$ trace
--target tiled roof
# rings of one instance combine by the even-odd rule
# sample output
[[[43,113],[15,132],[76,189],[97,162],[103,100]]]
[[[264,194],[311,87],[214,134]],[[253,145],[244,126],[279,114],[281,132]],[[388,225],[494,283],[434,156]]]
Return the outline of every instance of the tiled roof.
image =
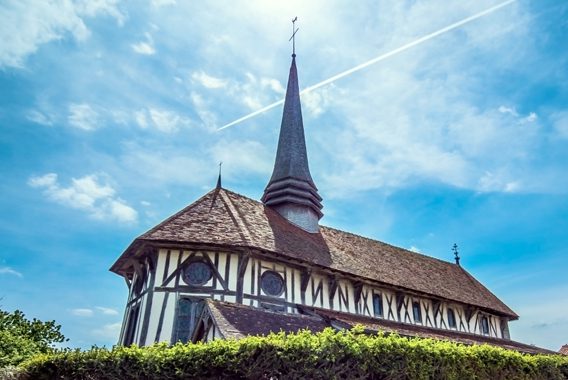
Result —
[[[343,323],[345,328],[350,328],[356,325],[363,325],[367,330],[379,332],[396,333],[403,336],[414,337],[438,339],[439,340],[448,340],[469,345],[476,344],[487,344],[531,354],[557,354],[554,351],[510,340],[496,338],[480,335],[449,330],[439,329],[381,319],[321,309],[318,309],[314,312],[333,321]]]
[[[216,325],[225,339],[232,338],[240,338],[250,335],[266,335],[272,332],[276,332],[283,331],[289,333],[305,329],[315,332],[320,331],[329,326],[322,318],[318,317],[296,314],[277,313],[261,309],[240,304],[231,303],[208,300],[207,304]]]
[[[216,325],[225,338],[241,338],[248,335],[266,335],[272,332],[296,332],[303,329],[307,329],[313,332],[322,331],[325,327],[344,328],[349,329],[356,325],[361,325],[369,332],[375,332],[396,333],[403,336],[448,340],[468,345],[479,344],[487,344],[531,354],[556,354],[553,351],[513,341],[447,330],[442,330],[367,317],[321,309],[310,309],[310,315],[278,313],[240,304],[208,300],[207,304]]]
[[[137,246],[145,242],[169,244],[204,244],[225,247],[248,247],[270,252],[291,259],[380,282],[385,284],[487,309],[514,319],[519,318],[514,312],[460,266],[371,239],[335,229],[322,226],[319,233],[308,233],[290,223],[277,213],[259,202],[225,189],[217,189],[210,192],[195,202],[139,237],[123,254],[110,270],[125,275],[125,260],[134,254]]]

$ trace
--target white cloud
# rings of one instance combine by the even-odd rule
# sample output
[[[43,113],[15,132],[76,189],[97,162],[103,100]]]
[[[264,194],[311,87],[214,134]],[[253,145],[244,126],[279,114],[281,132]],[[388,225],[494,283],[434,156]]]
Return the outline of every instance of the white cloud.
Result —
[[[68,207],[84,211],[92,218],[103,220],[115,220],[119,222],[128,223],[136,222],[137,218],[137,211],[131,207],[127,205],[125,201],[117,197],[114,188],[107,184],[101,184],[98,176],[93,174],[77,179],[73,178],[69,187],[62,187],[58,182],[58,176],[54,173],[49,173],[42,176],[34,176],[29,179],[28,183],[31,187],[43,189],[45,195],[51,200]]]
[[[23,274],[10,267],[2,266],[4,267],[0,267],[0,275],[7,274],[7,275],[11,275],[22,278],[23,276]]]
[[[101,328],[93,329],[92,334],[98,337],[108,339],[112,339],[117,340],[121,329],[122,325],[119,321],[118,323],[105,324]]]
[[[146,110],[142,110],[135,112],[135,120],[138,125],[143,129],[147,128],[148,126],[148,121],[146,117]]]
[[[421,250],[418,248],[414,246],[412,246],[408,249],[411,251],[417,253],[421,253]]]
[[[202,71],[192,73],[192,79],[194,80],[203,86],[207,88],[213,89],[217,89],[226,87],[228,83],[227,81],[220,78],[214,77],[209,75]]]
[[[68,121],[70,125],[76,128],[88,131],[95,130],[98,126],[99,116],[97,112],[89,105],[84,103],[80,104],[71,103],[68,108]]]
[[[134,113],[134,119],[140,128],[145,129],[149,127],[153,127],[160,132],[169,133],[179,132],[180,128],[189,126],[191,123],[190,119],[171,110],[167,110],[158,108],[151,107],[146,109],[142,109]]]
[[[89,317],[93,316],[94,313],[92,309],[86,308],[76,308],[71,310],[71,314],[75,316],[82,317]]]
[[[190,95],[190,99],[194,107],[195,112],[196,112],[200,119],[207,128],[212,128],[216,126],[216,117],[214,113],[210,111],[208,105],[200,94],[196,92],[192,92]]]
[[[262,87],[264,88],[268,88],[274,92],[278,94],[284,95],[286,91],[286,90],[281,83],[281,82],[276,79],[272,78],[261,78],[260,82]]]
[[[33,122],[39,124],[47,126],[51,126],[53,125],[53,121],[51,116],[38,110],[32,109],[33,110],[29,110],[26,114],[26,117],[28,120]]]
[[[514,107],[512,108],[501,105],[498,109],[501,113],[509,114],[516,117],[518,114]]]
[[[483,192],[504,192],[509,193],[518,192],[522,188],[519,181],[512,180],[505,178],[501,175],[490,172],[486,172],[480,179],[477,187],[478,191]]]
[[[83,41],[91,34],[84,22],[84,17],[95,17],[99,15],[108,15],[115,18],[120,25],[124,21],[124,17],[117,6],[117,0],[79,1],[58,0],[52,1],[16,0],[9,0],[0,4],[0,42],[0,66],[22,67],[27,56],[36,52],[40,45],[56,40],[61,40],[70,35],[77,41]]]
[[[537,120],[538,119],[538,115],[536,113],[532,112],[530,112],[528,116],[525,117],[521,120],[524,122],[533,122]]]
[[[156,52],[152,36],[148,33],[145,33],[146,40],[131,45],[132,49],[137,53],[145,55],[154,55]]]
[[[302,95],[302,100],[301,98],[303,108],[308,111],[311,116],[316,117],[322,114],[332,101],[332,95],[336,90],[333,84],[332,85],[325,87],[315,91],[309,92],[306,94]]]
[[[100,312],[105,315],[117,315],[119,314],[118,311],[112,308],[104,307],[97,306],[96,309]]]

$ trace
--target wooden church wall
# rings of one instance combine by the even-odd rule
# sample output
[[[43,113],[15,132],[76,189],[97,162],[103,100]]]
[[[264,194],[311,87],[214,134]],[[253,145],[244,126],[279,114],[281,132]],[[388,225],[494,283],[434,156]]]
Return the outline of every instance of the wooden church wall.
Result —
[[[125,343],[129,334],[134,334],[133,342],[146,346],[156,341],[171,341],[174,337],[174,330],[179,299],[185,297],[200,299],[205,298],[237,303],[291,313],[297,313],[297,304],[374,317],[423,326],[498,337],[508,336],[507,324],[498,317],[467,308],[462,305],[434,300],[345,278],[335,275],[310,270],[235,252],[160,249],[154,259],[148,257],[138,264],[130,288],[128,302],[120,338],[120,343]],[[201,286],[191,286],[184,281],[183,267],[192,260],[201,260],[210,264],[214,273],[210,280]],[[266,271],[274,271],[284,279],[284,291],[276,296],[267,295],[261,287],[261,278]],[[373,300],[375,294],[379,296],[382,304],[382,316],[375,315]],[[455,329],[449,326],[448,307],[454,311],[456,324]],[[129,331],[130,318],[137,307],[138,311],[134,331]],[[483,334],[481,323],[483,317],[487,318],[490,334]],[[416,321],[413,308],[417,305],[420,309],[421,321]],[[137,289],[139,281],[143,282],[141,287]]]

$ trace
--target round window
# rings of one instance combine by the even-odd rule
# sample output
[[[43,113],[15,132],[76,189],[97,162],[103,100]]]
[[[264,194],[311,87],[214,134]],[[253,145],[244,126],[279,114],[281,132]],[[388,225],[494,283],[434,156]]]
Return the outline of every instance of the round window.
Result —
[[[284,290],[284,281],[281,275],[276,272],[272,271],[267,271],[262,274],[261,279],[261,288],[267,295],[276,296],[280,296]]]
[[[190,285],[197,286],[203,285],[206,283],[212,278],[213,274],[211,266],[207,262],[203,261],[193,261],[185,268],[184,273],[184,281]]]

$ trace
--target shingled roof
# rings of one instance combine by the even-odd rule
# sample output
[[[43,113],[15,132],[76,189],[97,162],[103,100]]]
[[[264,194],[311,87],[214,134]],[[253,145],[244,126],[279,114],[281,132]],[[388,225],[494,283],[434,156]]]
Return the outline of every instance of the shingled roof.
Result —
[[[267,335],[271,332],[283,331],[289,333],[296,332],[303,329],[307,329],[313,332],[318,332],[327,327],[332,327],[338,329],[349,329],[357,325],[361,325],[370,333],[380,332],[397,334],[410,337],[428,338],[451,341],[468,345],[479,344],[487,344],[531,354],[555,354],[557,352],[510,340],[494,338],[449,330],[443,330],[391,321],[316,308],[310,308],[309,315],[298,314],[278,313],[245,305],[211,300],[207,300],[207,306],[213,318],[215,324],[224,338],[240,338],[252,335]]]
[[[296,314],[278,313],[240,304],[208,300],[207,305],[217,327],[225,339],[232,338],[237,339],[252,335],[267,335],[271,332],[276,332],[283,331],[289,333],[297,332],[304,329],[314,332],[320,331],[329,326],[321,317]]]
[[[232,248],[239,247],[256,249],[324,268],[353,275],[392,286],[415,291],[436,297],[480,307],[514,319],[519,318],[514,312],[460,266],[371,239],[321,225],[320,233],[309,233],[291,224],[275,211],[259,202],[222,188],[213,190],[195,202],[137,238],[110,269],[124,276],[128,269],[127,259],[135,254],[140,245],[146,243],[170,244],[173,248],[178,244],[195,244]]]

